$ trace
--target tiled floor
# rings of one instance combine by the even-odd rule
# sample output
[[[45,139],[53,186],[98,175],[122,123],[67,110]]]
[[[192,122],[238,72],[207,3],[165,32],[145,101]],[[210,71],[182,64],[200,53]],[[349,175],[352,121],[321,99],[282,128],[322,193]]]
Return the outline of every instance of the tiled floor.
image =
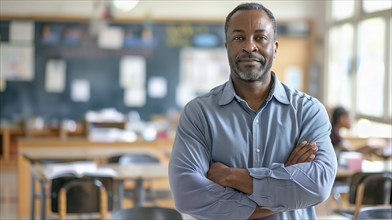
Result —
[[[11,168],[3,169],[0,166],[0,220],[19,220],[17,217],[17,177],[16,173],[15,168]],[[330,199],[322,204],[316,207],[317,215],[318,215],[317,220],[345,220],[348,219],[335,214],[334,215],[330,208],[334,208],[334,203]],[[173,206],[173,201],[169,200],[162,200],[158,201],[158,205],[168,207]]]

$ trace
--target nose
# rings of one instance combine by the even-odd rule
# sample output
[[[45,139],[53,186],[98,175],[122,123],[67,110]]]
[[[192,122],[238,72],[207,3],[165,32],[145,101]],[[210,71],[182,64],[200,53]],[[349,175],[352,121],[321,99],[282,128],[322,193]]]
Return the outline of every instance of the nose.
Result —
[[[257,52],[258,50],[257,46],[256,45],[253,41],[254,40],[249,40],[244,43],[245,44],[243,48],[241,49],[244,51],[248,53]]]

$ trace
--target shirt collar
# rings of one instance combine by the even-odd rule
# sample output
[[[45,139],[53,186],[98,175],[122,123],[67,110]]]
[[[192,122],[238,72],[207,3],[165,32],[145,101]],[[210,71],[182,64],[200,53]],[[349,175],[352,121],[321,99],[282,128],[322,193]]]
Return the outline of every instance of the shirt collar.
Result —
[[[286,89],[282,83],[280,82],[278,78],[274,72],[272,72],[272,76],[274,81],[273,90],[273,95],[276,99],[278,101],[284,104],[290,104],[290,103]]]
[[[275,73],[273,71],[272,73],[272,77],[273,83],[272,90],[267,98],[267,100],[271,100],[271,96],[275,96],[276,100],[284,104],[290,104],[287,94],[283,85],[279,80]],[[228,81],[224,86],[223,90],[222,95],[219,101],[219,105],[225,105],[231,102],[235,97],[239,98],[234,89],[233,83],[230,76]]]

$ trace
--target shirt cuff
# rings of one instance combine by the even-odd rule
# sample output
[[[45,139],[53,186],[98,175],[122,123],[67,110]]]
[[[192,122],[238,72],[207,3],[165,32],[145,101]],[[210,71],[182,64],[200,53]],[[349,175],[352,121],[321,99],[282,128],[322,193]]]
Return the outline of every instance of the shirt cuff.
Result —
[[[273,163],[271,166],[271,168],[249,168],[248,170],[251,176],[256,179],[261,179],[269,177],[276,179],[287,180],[291,180],[292,178],[291,174],[287,171],[283,163]]]
[[[252,200],[256,202],[259,206],[264,207],[270,210],[278,212],[287,211],[287,207],[286,207],[281,204],[274,204],[276,198],[272,198],[274,193],[269,191],[268,187],[263,187],[264,184],[269,185],[278,183],[273,180],[279,179],[280,180],[291,180],[292,176],[285,168],[284,164],[278,163],[273,163],[270,168],[249,168],[248,170],[250,174],[254,179],[253,182],[253,193],[247,197]]]

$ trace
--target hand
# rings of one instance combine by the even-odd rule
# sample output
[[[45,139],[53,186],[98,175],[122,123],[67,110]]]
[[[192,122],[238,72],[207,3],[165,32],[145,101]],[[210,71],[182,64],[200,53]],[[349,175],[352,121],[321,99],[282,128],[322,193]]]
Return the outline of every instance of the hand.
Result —
[[[314,160],[316,152],[317,152],[318,148],[316,144],[316,142],[313,142],[309,144],[308,145],[307,141],[303,141],[292,151],[289,157],[285,163],[285,165],[286,167],[292,165],[305,162],[310,162]]]

